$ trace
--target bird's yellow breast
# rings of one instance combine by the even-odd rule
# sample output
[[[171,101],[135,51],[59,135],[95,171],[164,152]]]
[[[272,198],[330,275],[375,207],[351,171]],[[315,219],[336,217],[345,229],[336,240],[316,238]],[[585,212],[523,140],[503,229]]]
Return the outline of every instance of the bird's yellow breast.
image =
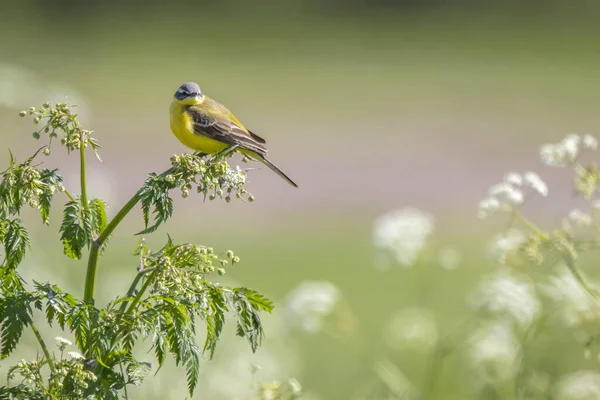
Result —
[[[174,99],[170,107],[170,126],[173,133],[179,140],[184,145],[196,151],[206,154],[212,154],[223,150],[228,147],[227,145],[203,135],[198,134],[194,132],[193,122],[189,115],[184,109],[188,106]]]

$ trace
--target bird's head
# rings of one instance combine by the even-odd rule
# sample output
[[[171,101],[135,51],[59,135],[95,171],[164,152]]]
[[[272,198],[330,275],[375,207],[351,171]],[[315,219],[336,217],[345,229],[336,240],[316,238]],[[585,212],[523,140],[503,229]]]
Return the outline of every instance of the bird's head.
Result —
[[[203,98],[203,95],[200,88],[198,84],[194,82],[186,82],[181,85],[175,93],[174,96],[177,100],[183,102],[187,104],[196,104],[201,102]]]

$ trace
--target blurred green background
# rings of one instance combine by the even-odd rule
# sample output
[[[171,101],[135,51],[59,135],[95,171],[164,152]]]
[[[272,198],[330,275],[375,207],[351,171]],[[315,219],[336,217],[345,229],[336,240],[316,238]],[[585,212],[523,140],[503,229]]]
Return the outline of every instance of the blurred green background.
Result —
[[[177,241],[195,241],[221,250],[234,249],[243,262],[229,270],[226,282],[249,286],[278,301],[303,280],[330,280],[341,289],[358,325],[361,344],[339,342],[326,335],[284,334],[285,317],[277,311],[267,319],[267,344],[253,359],[230,331],[214,361],[205,363],[207,375],[195,399],[244,398],[222,390],[252,361],[265,365],[266,380],[296,377],[307,391],[322,399],[350,399],[374,380],[373,363],[383,356],[395,362],[411,379],[420,380],[420,369],[427,363],[417,354],[394,353],[382,341],[382,329],[394,311],[416,303],[414,280],[406,270],[376,271],[370,235],[374,218],[390,209],[413,206],[436,215],[439,241],[459,248],[463,257],[455,271],[440,270],[434,273],[424,300],[437,311],[442,332],[459,324],[466,305],[464,294],[487,271],[483,236],[501,228],[503,221],[477,221],[475,208],[487,189],[508,171],[537,170],[551,187],[552,199],[529,206],[529,212],[552,223],[557,213],[571,206],[570,193],[556,194],[570,183],[567,174],[542,172],[537,156],[539,144],[560,139],[569,131],[595,132],[600,101],[600,25],[600,3],[588,0],[519,1],[425,0],[171,1],[84,2],[69,0],[3,2],[0,14],[0,133],[3,145],[22,158],[36,148],[27,123],[17,117],[17,111],[47,100],[77,103],[84,123],[103,144],[103,163],[90,161],[91,195],[106,198],[113,213],[139,187],[147,172],[165,170],[171,154],[187,151],[170,133],[167,108],[174,92],[183,81],[198,81],[204,93],[229,106],[248,127],[268,139],[271,158],[301,186],[295,191],[264,168],[251,172],[247,188],[258,198],[254,203],[203,202],[198,196],[176,200],[176,214],[162,230],[146,239],[158,247],[169,232]],[[63,258],[56,232],[58,213],[52,228],[39,227],[31,214],[35,242],[46,244],[31,253],[23,275],[40,280],[52,279],[81,295],[84,265]],[[142,224],[139,213],[122,225],[102,259],[99,280],[101,302],[127,287],[136,269],[134,233]],[[185,398],[184,378],[179,370],[170,368],[138,390],[143,398]],[[60,166],[74,192],[78,179],[75,159],[56,149],[47,164]],[[458,376],[444,375],[447,398],[463,398],[466,389],[458,389]],[[231,361],[242,352],[249,363]],[[0,155],[1,165],[9,159],[5,149]]]

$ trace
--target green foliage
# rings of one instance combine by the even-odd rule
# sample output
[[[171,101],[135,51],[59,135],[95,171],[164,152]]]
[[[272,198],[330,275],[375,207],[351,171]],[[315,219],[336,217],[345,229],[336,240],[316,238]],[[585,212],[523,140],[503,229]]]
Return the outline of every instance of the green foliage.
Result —
[[[148,176],[140,192],[140,196],[145,225],[145,229],[137,234],[145,234],[153,232],[173,214],[173,201],[169,194],[171,190],[178,188],[181,192],[182,197],[186,198],[195,185],[197,192],[212,200],[218,197],[223,198],[229,203],[232,194],[242,200],[254,198],[243,188],[247,174],[240,169],[232,170],[224,160],[219,158],[207,163],[199,154],[184,154],[171,156],[172,168],[163,174],[159,175],[153,173]],[[150,215],[153,215],[153,220],[150,226]]]
[[[0,389],[0,395],[13,399],[61,398],[78,399],[119,399],[127,395],[127,385],[140,385],[153,368],[151,362],[134,358],[133,347],[145,344],[157,360],[157,372],[170,355],[185,370],[190,394],[196,390],[203,352],[213,356],[228,314],[236,321],[239,336],[246,337],[253,351],[257,349],[264,335],[259,313],[273,310],[273,304],[263,296],[247,288],[225,288],[210,281],[210,274],[224,274],[227,265],[240,262],[231,250],[217,255],[212,248],[194,244],[176,244],[169,236],[166,244],[157,251],[150,251],[142,240],[135,253],[138,270],[127,293],[99,308],[93,302],[80,299],[52,284],[33,281],[33,290],[26,290],[27,286],[17,272],[30,244],[29,235],[19,215],[24,204],[40,209],[43,224],[48,224],[53,195],[58,191],[67,197],[59,232],[65,255],[72,259],[81,259],[85,248],[90,248],[85,288],[93,293],[99,249],[104,247],[111,233],[137,203],[141,202],[145,226],[143,233],[153,232],[175,212],[169,191],[179,188],[185,198],[194,184],[205,197],[230,199],[231,193],[242,199],[248,195],[243,186],[246,172],[231,169],[223,159],[207,162],[198,155],[173,156],[171,169],[160,175],[151,173],[138,193],[109,221],[106,214],[106,203],[99,198],[86,200],[85,175],[81,180],[81,195],[72,195],[63,185],[57,170],[39,169],[32,162],[41,151],[48,156],[53,140],[59,139],[69,152],[79,150],[82,174],[85,173],[85,148],[89,146],[96,155],[100,147],[89,131],[83,129],[67,104],[58,104],[53,108],[48,103],[20,114],[34,116],[34,123],[42,126],[33,136],[37,139],[47,133],[49,143],[21,164],[11,155],[9,168],[2,173],[0,185],[0,239],[5,253],[0,270],[0,357],[5,358],[16,350],[25,328],[31,328],[43,353],[34,360],[22,360],[8,369],[8,385]],[[51,352],[34,323],[40,316],[48,323],[73,334],[77,351],[64,352],[71,344],[67,339],[57,338],[60,355]],[[203,347],[196,343],[196,321],[203,321],[208,329]]]
[[[0,239],[4,245],[4,251],[5,259],[2,267],[9,271],[15,269],[20,263],[25,255],[26,250],[29,245],[29,239],[28,234],[23,225],[21,220],[16,219],[1,221],[0,230]]]
[[[74,259],[78,259],[82,257],[82,251],[84,247],[89,247],[95,238],[106,228],[107,220],[105,209],[107,205],[101,200],[96,198],[89,202],[88,207],[84,207],[80,198],[76,198],[65,205],[63,220],[60,229],[65,255]]]
[[[0,303],[0,317],[2,332],[1,339],[0,358],[7,358],[15,348],[23,332],[24,328],[31,320],[30,316],[31,312],[30,304],[31,300],[36,300],[28,294],[23,292],[15,294],[9,294],[4,297]]]
[[[26,204],[34,208],[39,208],[43,223],[48,224],[49,220],[50,203],[56,190],[63,191],[62,181],[62,177],[58,175],[57,170],[39,169],[31,165],[34,160],[39,153],[41,149],[24,162],[19,165],[11,152],[9,167],[2,173],[2,177],[0,183],[0,216],[5,218],[19,214],[22,207]]]

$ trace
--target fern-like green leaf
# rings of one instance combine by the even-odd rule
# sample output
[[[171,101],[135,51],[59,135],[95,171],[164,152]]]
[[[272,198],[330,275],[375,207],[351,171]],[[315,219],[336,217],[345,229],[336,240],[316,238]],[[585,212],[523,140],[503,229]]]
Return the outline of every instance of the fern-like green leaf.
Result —
[[[22,223],[22,221],[18,219],[13,219],[15,220],[6,221],[3,228],[3,236],[5,259],[5,267],[9,270],[16,269],[22,260],[29,245],[29,239],[28,234]]]
[[[105,229],[107,225],[106,204],[102,199],[95,198],[90,201],[90,209],[92,221],[92,227],[95,234],[97,235]]]
[[[243,287],[236,289],[237,293],[243,294],[245,297],[255,309],[260,309],[270,313],[274,309],[274,305],[272,301],[263,295],[253,290],[248,288]]]
[[[58,175],[57,170],[51,170],[45,169],[41,171],[40,180],[43,184],[39,186],[42,193],[38,194],[38,199],[40,214],[42,218],[42,222],[45,224],[49,224],[51,201],[55,192],[62,182],[62,177]]]
[[[142,208],[145,226],[145,229],[137,233],[137,235],[146,234],[153,232],[173,214],[173,201],[168,192],[175,187],[174,183],[161,176],[154,174],[150,174],[144,184],[140,193],[140,201]],[[150,215],[153,214],[153,224],[150,226]]]
[[[209,355],[211,359],[214,355],[215,349],[224,325],[225,319],[225,312],[227,311],[227,307],[221,287],[209,286],[207,293],[207,308],[205,316],[206,330],[206,338],[203,350],[203,352],[209,351]]]
[[[248,341],[254,353],[261,344],[264,334],[260,317],[259,312],[265,306],[267,311],[272,309],[272,304],[269,306],[270,301],[265,302],[262,297],[255,292],[245,288],[233,289],[232,294],[229,299],[230,307],[234,312],[237,323],[237,335],[241,337],[245,337]],[[252,299],[248,298],[249,293]]]
[[[132,384],[138,386],[142,383],[145,377],[147,376],[151,369],[151,364],[147,362],[141,362],[131,359],[126,368],[127,373],[127,377],[129,378],[128,384]]]
[[[82,257],[82,249],[91,242],[92,232],[91,220],[84,214],[86,213],[79,201],[74,200],[67,203],[64,210],[63,220],[60,228],[61,236],[61,240],[63,243],[64,252],[69,258],[78,259]]]
[[[9,356],[16,346],[23,332],[24,327],[31,321],[30,314],[30,309],[23,299],[24,296],[12,296],[4,298],[0,301],[0,318],[2,331],[0,341],[1,346],[0,351],[0,358],[3,359]]]

